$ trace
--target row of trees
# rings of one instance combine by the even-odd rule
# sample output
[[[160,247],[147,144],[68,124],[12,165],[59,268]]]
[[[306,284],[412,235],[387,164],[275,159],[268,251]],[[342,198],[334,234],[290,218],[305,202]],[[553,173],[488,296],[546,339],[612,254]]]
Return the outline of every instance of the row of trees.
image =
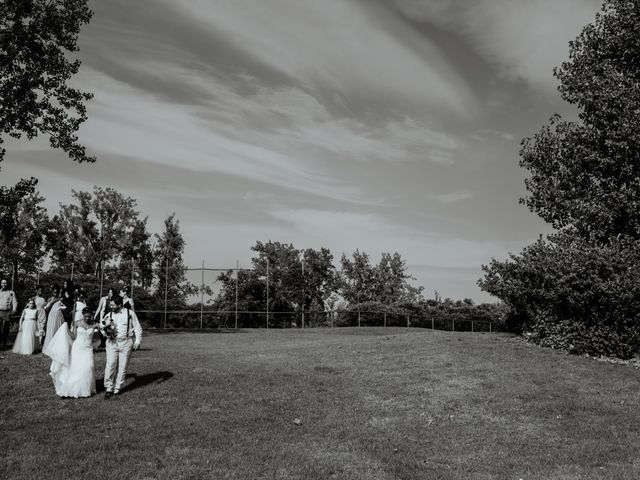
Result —
[[[220,274],[218,279],[221,283],[221,289],[214,302],[216,309],[231,311],[235,309],[236,301],[239,309],[245,311],[264,311],[268,307],[270,311],[289,312],[318,311],[332,310],[340,301],[350,305],[372,302],[382,305],[406,303],[416,303],[423,300],[422,293],[424,287],[414,287],[409,282],[412,278],[407,272],[406,263],[398,253],[383,253],[378,264],[373,265],[368,255],[357,250],[348,258],[344,253],[340,260],[341,272],[336,270],[330,250],[326,248],[314,249],[297,249],[291,244],[269,241],[264,243],[259,241],[251,249],[256,254],[252,259],[252,269],[235,272],[231,270]]]
[[[165,218],[163,231],[152,235],[147,228],[148,217],[141,216],[135,199],[125,196],[113,189],[95,186],[92,192],[72,191],[72,203],[60,205],[59,212],[50,217],[44,205],[44,198],[35,191],[24,196],[13,214],[0,207],[13,234],[0,245],[0,271],[10,272],[17,289],[30,289],[38,272],[46,283],[58,282],[74,273],[76,279],[85,286],[91,300],[96,301],[100,288],[121,283],[135,283],[138,308],[155,310],[164,308],[166,299],[169,310],[184,310],[191,295],[200,289],[187,281],[183,259],[185,244],[175,214]],[[422,287],[414,286],[405,261],[399,253],[383,253],[378,263],[373,263],[367,253],[356,250],[351,256],[341,255],[337,269],[330,249],[299,249],[290,244],[271,241],[257,241],[253,248],[252,268],[222,272],[218,277],[221,287],[206,309],[221,312],[246,311],[291,313],[272,318],[271,326],[289,326],[306,312],[308,324],[328,318],[321,312],[379,312],[402,318],[408,315],[436,320],[439,325],[459,319],[494,320],[495,309],[477,309],[469,298],[460,302],[439,298],[425,300]],[[205,285],[203,293],[214,296],[210,286]]]
[[[72,191],[72,203],[61,205],[58,213],[50,217],[43,204],[45,199],[36,191],[26,194],[13,210],[5,206],[0,206],[0,218],[11,234],[5,236],[0,244],[0,270],[11,274],[14,284],[19,286],[22,279],[34,276],[45,269],[51,272],[68,275],[72,273],[90,275],[107,285],[119,282],[130,283],[135,282],[146,290],[154,290],[158,296],[164,296],[184,302],[187,295],[194,289],[186,280],[182,256],[184,251],[185,242],[180,232],[179,223],[174,214],[165,219],[163,232],[152,235],[147,228],[148,217],[141,216],[135,199],[123,195],[112,188],[104,188],[95,186],[92,192]],[[169,288],[165,289],[166,278]]]

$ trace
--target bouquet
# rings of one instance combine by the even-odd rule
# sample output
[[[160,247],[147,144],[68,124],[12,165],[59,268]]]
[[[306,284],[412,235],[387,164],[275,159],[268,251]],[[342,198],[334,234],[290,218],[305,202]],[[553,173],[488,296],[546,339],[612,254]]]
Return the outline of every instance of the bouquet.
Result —
[[[112,340],[116,339],[117,333],[116,327],[114,322],[110,318],[109,322],[105,321],[101,330],[103,335],[107,338]]]

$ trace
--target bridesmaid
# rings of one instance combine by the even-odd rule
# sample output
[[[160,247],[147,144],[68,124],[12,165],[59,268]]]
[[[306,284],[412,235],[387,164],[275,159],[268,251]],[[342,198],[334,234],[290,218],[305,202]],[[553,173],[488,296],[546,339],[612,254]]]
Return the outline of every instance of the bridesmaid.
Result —
[[[72,328],[75,315],[75,302],[76,288],[72,280],[64,280],[61,294],[61,298],[66,308],[63,311],[64,319],[70,329]]]
[[[50,309],[47,320],[45,340],[43,346],[43,353],[47,354],[47,348],[49,344],[52,340],[56,332],[62,324],[64,320],[63,312],[66,308],[61,298],[55,301]]]
[[[38,327],[37,324],[38,311],[36,307],[34,299],[30,297],[21,315],[19,322],[19,328],[17,336],[13,346],[13,352],[18,354],[29,355],[33,354],[39,342],[37,336]]]
[[[41,285],[36,285],[36,294],[34,298],[36,309],[38,310],[37,323],[38,326],[37,333],[41,340],[44,335],[44,331],[46,322],[46,312],[45,308],[47,303],[46,299],[43,296],[43,290]]]
[[[46,333],[49,328],[48,318],[50,314],[52,308],[54,304],[60,300],[60,286],[56,283],[54,283],[51,289],[51,294],[47,299],[44,307],[45,315],[45,319],[42,326],[43,332],[43,338],[41,338],[41,343],[48,343],[46,340]]]

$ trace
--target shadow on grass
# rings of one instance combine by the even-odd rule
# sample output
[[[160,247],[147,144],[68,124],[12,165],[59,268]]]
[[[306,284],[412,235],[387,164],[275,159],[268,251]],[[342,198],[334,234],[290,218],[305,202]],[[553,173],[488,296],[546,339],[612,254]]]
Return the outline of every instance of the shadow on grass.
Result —
[[[139,375],[135,373],[126,374],[126,379],[133,378],[133,383],[126,385],[123,391],[127,392],[153,384],[159,384],[168,380],[174,376],[173,373],[166,371],[161,371],[143,375]],[[104,380],[101,378],[96,380],[96,392],[100,393],[105,391]]]

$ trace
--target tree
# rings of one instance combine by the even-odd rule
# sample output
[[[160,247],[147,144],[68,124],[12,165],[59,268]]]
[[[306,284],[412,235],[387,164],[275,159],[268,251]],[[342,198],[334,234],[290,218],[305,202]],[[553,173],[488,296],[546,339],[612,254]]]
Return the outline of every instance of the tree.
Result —
[[[323,310],[325,303],[334,290],[336,279],[335,268],[332,263],[333,257],[327,248],[300,250],[289,244],[271,241],[265,242],[257,241],[252,250],[258,254],[252,258],[253,270],[238,273],[238,310],[250,310],[265,311],[268,297],[270,312],[299,313],[315,310]],[[235,309],[236,289],[236,279],[231,270],[218,276],[222,286],[215,303],[218,310],[228,311]],[[295,317],[290,315],[281,318],[276,314],[270,319],[270,324],[289,324]],[[269,286],[267,296],[267,277]]]
[[[482,288],[504,300],[510,310],[510,321],[538,342],[564,348],[578,353],[611,354],[628,357],[640,348],[640,304],[630,299],[629,294],[640,294],[635,285],[640,284],[640,272],[632,266],[640,261],[640,67],[638,59],[640,48],[640,6],[638,2],[606,0],[601,11],[570,45],[570,58],[554,71],[562,98],[578,108],[578,121],[566,121],[556,114],[534,137],[523,140],[520,165],[530,172],[525,184],[529,195],[521,201],[558,231],[534,244],[504,262],[494,261],[483,267],[486,276],[479,282]],[[627,302],[621,310],[620,302]]]
[[[414,278],[407,273],[406,263],[399,253],[383,253],[380,262],[374,266],[370,265],[369,257],[366,253],[355,250],[350,261],[343,253],[341,260],[342,269],[341,276],[341,291],[344,298],[350,303],[376,302],[384,304],[390,304],[400,302],[416,302],[422,299],[423,287],[412,287],[408,281]]]
[[[266,292],[266,283],[264,279],[259,278],[255,271],[251,270],[245,270],[235,273],[231,270],[218,274],[217,281],[221,283],[221,288],[214,302],[214,306],[216,310],[224,312],[231,312],[235,311],[237,298],[237,307],[239,312],[260,312],[265,310]],[[242,325],[250,327],[256,327],[261,324],[259,318],[253,318],[247,322],[245,318]],[[236,294],[236,281],[237,283],[237,297]],[[264,319],[262,319],[262,324],[264,327]],[[272,325],[273,320],[269,321]]]
[[[153,280],[153,252],[150,243],[151,234],[147,230],[147,226],[148,216],[143,219],[136,218],[133,223],[133,227],[123,248],[119,268],[122,278],[127,279],[131,278],[133,273],[134,278],[138,279],[142,287],[146,288],[150,287]],[[131,271],[133,265],[134,271]]]
[[[140,223],[136,200],[131,197],[126,197],[112,188],[105,188],[94,186],[93,193],[72,190],[72,196],[75,202],[61,207],[59,215],[55,216],[51,235],[58,243],[52,244],[53,258],[58,267],[70,268],[71,262],[77,270],[87,273],[92,272],[99,277],[107,265],[118,266],[123,256],[129,255],[128,260],[134,254],[146,251],[150,247],[136,243],[149,238],[144,236],[143,227],[146,223]]]
[[[559,81],[562,98],[579,109],[579,121],[564,121],[557,114],[532,138],[524,139],[520,164],[532,174],[525,182],[530,195],[522,202],[557,229],[571,229],[584,238],[592,238],[602,241],[619,234],[640,238],[640,85],[640,64],[637,59],[640,48],[640,4],[636,2],[607,0],[594,23],[586,26],[576,40],[570,43],[570,59],[553,72]]]
[[[303,270],[301,270],[302,279],[301,284],[303,288],[302,297],[302,305],[305,310],[324,310],[329,299],[337,285],[338,277],[333,264],[333,256],[329,249],[322,247],[319,251],[311,248],[306,249],[302,252]]]
[[[415,278],[408,274],[406,263],[396,251],[393,255],[389,253],[383,253],[380,261],[375,269],[375,273],[377,285],[377,292],[378,299],[381,303],[388,304],[400,302],[416,302],[422,299],[422,295],[423,287],[413,287],[407,282],[410,280],[415,280]]]
[[[46,240],[49,218],[46,210],[42,204],[44,199],[39,193],[34,192],[24,196],[11,217],[13,223],[10,228],[12,235],[4,238],[0,246],[0,263],[3,270],[12,272],[14,285],[18,285],[18,273],[32,274],[42,268],[43,260],[47,253]]]
[[[368,254],[356,250],[352,255],[350,260],[344,253],[341,258],[341,270],[340,279],[341,293],[344,299],[350,303],[361,303],[375,300],[376,296],[376,275],[374,270],[370,263]]]
[[[92,13],[87,6],[87,0],[0,0],[0,162],[7,151],[2,146],[4,135],[20,139],[24,133],[29,140],[41,134],[49,135],[51,147],[63,149],[73,160],[80,162],[96,160],[86,154],[85,147],[79,144],[76,132],[87,117],[84,102],[92,98],[91,94],[70,87],[67,83],[79,70],[80,60],[71,60],[71,53],[78,51],[77,40],[81,27],[90,21]]]
[[[267,275],[269,280],[268,298],[269,302],[269,312],[293,312],[301,310],[304,294],[302,276],[301,252],[292,245],[273,241],[263,242],[257,241],[251,250],[257,253],[257,256],[252,258],[253,270],[257,278],[262,280],[266,284]],[[265,291],[265,302],[267,296]]]
[[[156,260],[155,269],[155,274],[158,280],[156,296],[163,299],[166,293],[167,299],[180,305],[184,304],[188,295],[196,293],[197,289],[186,280],[186,269],[183,262],[183,257],[185,242],[180,230],[179,220],[175,219],[175,212],[164,220],[164,229],[162,233],[155,235],[156,241],[154,256]]]
[[[5,246],[16,236],[18,226],[16,213],[20,204],[26,196],[34,192],[37,181],[34,177],[29,180],[20,180],[15,186],[11,187],[0,186],[0,246]]]

